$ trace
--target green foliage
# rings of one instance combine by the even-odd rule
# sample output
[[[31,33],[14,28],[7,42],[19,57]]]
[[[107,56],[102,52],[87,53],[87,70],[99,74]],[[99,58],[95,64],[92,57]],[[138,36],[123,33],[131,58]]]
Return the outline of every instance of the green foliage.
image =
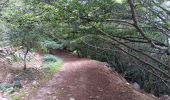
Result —
[[[45,40],[42,44],[42,46],[46,47],[44,48],[53,49],[61,49],[65,46],[62,44],[60,44],[54,41]]]
[[[59,71],[60,68],[62,64],[62,61],[57,61],[59,62],[53,62],[46,64],[44,64],[44,68],[46,68],[49,73],[53,73]]]
[[[50,54],[46,54],[43,58],[43,62],[45,63],[58,62],[60,59],[59,58],[55,56]]]
[[[116,0],[116,2],[121,4],[126,0]]]
[[[44,63],[42,68],[47,70],[47,72],[52,73],[58,71],[62,64],[62,60],[57,57],[53,55],[48,54],[44,56],[43,61]]]
[[[9,100],[21,100],[23,99],[19,96],[15,95],[16,96],[12,96]]]
[[[4,10],[2,13],[4,18],[4,22],[6,21],[5,27],[6,27],[10,30],[6,33],[9,38],[11,44],[16,47],[22,46],[23,47],[30,50],[33,49],[41,49],[41,42],[44,38],[44,36],[42,30],[43,29],[42,24],[40,21],[41,16],[36,15],[36,12],[34,8],[30,5],[25,5],[23,1],[24,0],[15,1],[11,0],[10,3],[9,8]]]
[[[22,91],[20,94],[16,93],[11,94],[8,98],[10,100],[22,100],[22,97],[24,97],[28,95],[25,91]]]
[[[0,86],[0,90],[4,91],[8,91],[9,88],[13,87],[13,85],[6,83],[1,83]]]
[[[41,40],[42,42],[43,36],[38,32],[42,32],[40,31],[41,29],[39,25],[38,27],[36,23],[29,23],[25,22],[24,25],[22,24],[17,27],[15,25],[15,28],[11,29],[11,30],[8,35],[9,35],[10,40],[13,45],[16,46],[23,46],[24,48],[28,48],[29,50],[31,49],[35,49],[40,48],[41,45],[40,44]]]
[[[21,88],[22,86],[20,80],[15,80],[13,84],[13,87],[16,88]]]

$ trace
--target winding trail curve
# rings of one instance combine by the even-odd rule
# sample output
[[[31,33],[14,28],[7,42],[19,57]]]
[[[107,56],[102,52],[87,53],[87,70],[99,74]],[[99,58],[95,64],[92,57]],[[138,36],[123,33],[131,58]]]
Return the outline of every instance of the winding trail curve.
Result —
[[[64,63],[61,68],[59,72],[55,73],[50,81],[49,81],[39,89],[36,96],[31,99],[34,100],[158,100],[157,98],[152,96],[148,94],[143,94],[139,92],[134,89],[128,84],[127,84],[126,80],[119,75],[114,71],[112,71],[105,65],[107,64],[98,61],[82,58],[81,58],[60,50],[53,50],[52,53],[60,57],[64,60]]]

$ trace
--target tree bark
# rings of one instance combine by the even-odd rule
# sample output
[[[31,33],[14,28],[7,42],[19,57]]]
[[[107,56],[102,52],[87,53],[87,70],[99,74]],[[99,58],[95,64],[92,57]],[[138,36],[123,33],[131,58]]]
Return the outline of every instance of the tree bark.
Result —
[[[26,70],[27,66],[26,61],[27,55],[29,51],[27,47],[26,49],[26,52],[25,52],[23,61],[24,65],[24,70]]]

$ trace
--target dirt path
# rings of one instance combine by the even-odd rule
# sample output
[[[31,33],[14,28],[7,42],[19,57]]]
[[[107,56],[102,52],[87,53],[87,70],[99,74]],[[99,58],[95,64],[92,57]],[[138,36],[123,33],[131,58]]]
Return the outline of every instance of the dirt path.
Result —
[[[104,63],[93,60],[79,58],[70,54],[60,51],[56,50],[58,51],[53,51],[53,53],[62,58],[63,58],[64,62],[60,71],[54,75],[52,79],[39,89],[36,96],[31,99],[34,100],[157,100],[157,98],[151,97],[153,96],[143,94],[133,89],[124,79],[115,72],[110,70],[106,67]]]

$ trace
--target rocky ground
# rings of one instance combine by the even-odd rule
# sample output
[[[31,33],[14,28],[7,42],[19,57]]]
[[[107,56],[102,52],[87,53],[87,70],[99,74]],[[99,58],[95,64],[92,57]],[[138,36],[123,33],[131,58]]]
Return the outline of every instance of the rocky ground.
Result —
[[[42,73],[41,69],[40,69],[42,65],[42,55],[34,52],[30,53],[29,53],[28,57],[30,57],[27,61],[27,70],[23,70],[23,63],[21,59],[23,58],[21,56],[20,58],[18,57],[23,55],[23,52],[20,51],[20,52],[15,53],[18,61],[15,62],[10,60],[13,58],[8,54],[5,52],[1,52],[1,54],[4,53],[6,53],[2,55],[5,57],[1,57],[0,62],[0,100],[3,98],[5,99],[3,100],[24,100],[26,96],[27,97],[28,97],[34,93],[44,80],[43,81],[42,76],[45,74],[43,73]],[[15,84],[18,80],[22,87],[16,88],[14,86]],[[18,55],[19,54],[21,55]]]

